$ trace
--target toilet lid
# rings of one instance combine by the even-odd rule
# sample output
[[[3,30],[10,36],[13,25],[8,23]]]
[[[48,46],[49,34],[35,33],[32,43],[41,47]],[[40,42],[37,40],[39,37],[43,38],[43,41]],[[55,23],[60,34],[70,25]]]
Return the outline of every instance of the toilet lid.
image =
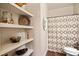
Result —
[[[77,49],[70,47],[66,47],[63,49],[70,51],[77,51]]]
[[[79,53],[79,51],[77,49],[70,47],[65,47],[64,50],[65,52],[73,55],[78,55]]]

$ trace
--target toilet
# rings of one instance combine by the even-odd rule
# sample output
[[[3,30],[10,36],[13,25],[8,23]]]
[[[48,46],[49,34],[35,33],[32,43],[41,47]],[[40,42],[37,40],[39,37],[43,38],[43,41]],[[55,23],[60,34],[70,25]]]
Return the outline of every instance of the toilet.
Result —
[[[64,52],[65,52],[67,56],[78,56],[79,55],[79,51],[76,49],[72,47],[64,47]]]

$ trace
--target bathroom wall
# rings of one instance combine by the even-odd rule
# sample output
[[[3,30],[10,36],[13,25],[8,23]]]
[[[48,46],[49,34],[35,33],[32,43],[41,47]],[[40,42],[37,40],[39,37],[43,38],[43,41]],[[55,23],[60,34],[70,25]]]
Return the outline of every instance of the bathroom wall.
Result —
[[[43,20],[44,18],[47,22],[47,5],[42,3],[41,5],[40,3],[40,8],[41,12],[40,10],[41,14],[41,18],[40,16],[41,20],[41,25],[40,23],[41,27],[40,30],[41,28],[41,35],[40,33],[41,39],[41,48],[42,52],[41,50],[43,56],[44,55],[45,55],[48,49],[48,31],[47,30],[49,29],[44,30],[43,27]]]
[[[48,39],[49,37],[48,44],[49,50],[55,51],[58,52],[63,52],[63,48],[68,46],[69,47],[74,47],[75,45],[79,40],[78,38],[79,38],[78,36],[79,34],[78,35],[79,29],[78,31],[79,22],[78,24],[79,20],[79,18],[78,20],[79,15],[74,15],[72,16],[66,16],[62,17],[50,18],[48,21],[48,34],[49,32]]]
[[[33,27],[34,25],[33,34],[34,39],[33,44],[34,51],[33,55],[38,56],[44,56],[46,54],[47,50],[48,45],[47,47],[48,41],[47,43],[48,39],[47,41],[48,37],[47,39],[48,35],[47,37],[47,31],[44,31],[43,28],[43,24],[42,20],[43,22],[43,17],[46,17],[47,13],[46,15],[46,10],[47,8],[45,4],[41,4],[37,3],[38,4],[32,4],[31,6],[33,15],[35,16],[32,17]]]
[[[74,12],[75,14],[79,14],[79,3],[74,3]]]
[[[79,16],[72,16],[68,17],[70,16],[65,16],[63,17],[49,18],[48,21],[49,26],[48,24],[49,29],[48,30],[49,34],[48,45],[48,49],[53,51],[62,52],[63,52],[63,48],[66,46],[70,46],[73,47],[74,45],[74,43],[76,43],[78,39],[78,26],[77,28],[78,23],[78,19],[74,18],[76,19],[72,18],[73,17],[79,17]],[[51,17],[56,16],[60,16],[67,15],[78,14],[79,13],[78,8],[79,10],[79,4],[75,4],[61,8],[52,9],[48,11],[48,16],[53,16]],[[64,30],[68,29],[69,28],[69,30],[71,30],[71,32],[65,31]],[[64,37],[66,35],[70,35],[70,38],[70,40],[68,37]],[[63,26],[67,26],[67,25],[71,27],[66,27],[67,28],[61,27]],[[75,34],[74,35],[76,37],[72,38],[74,36],[71,36],[72,35],[74,34],[72,33],[77,33]],[[58,31],[60,28],[60,33]],[[52,35],[56,35],[56,37],[54,36]],[[61,36],[61,38],[57,38],[59,37]],[[72,32],[73,29],[75,30],[73,31]],[[73,27],[74,26],[75,26],[75,28]],[[70,33],[72,34],[67,34]],[[74,19],[74,21],[72,20]],[[58,19],[58,23],[57,21]],[[70,25],[68,25],[69,23]],[[73,25],[72,27],[71,25],[72,25]],[[72,28],[72,30],[70,29]],[[57,34],[58,32],[59,34]],[[60,36],[58,35],[60,34]],[[63,35],[63,39],[62,38]]]
[[[34,40],[32,45],[34,46],[32,46],[34,49],[34,53],[32,54],[36,56],[37,54],[37,56],[41,55],[41,50],[40,39],[41,41],[40,36],[40,4],[38,3],[36,4],[31,4],[32,12],[33,15],[35,15],[31,18],[33,23],[32,23],[34,28],[33,31],[33,36]]]
[[[74,6],[72,5],[71,5],[61,8],[52,9],[48,10],[48,17],[51,16],[58,16],[67,15],[74,14],[73,11]]]

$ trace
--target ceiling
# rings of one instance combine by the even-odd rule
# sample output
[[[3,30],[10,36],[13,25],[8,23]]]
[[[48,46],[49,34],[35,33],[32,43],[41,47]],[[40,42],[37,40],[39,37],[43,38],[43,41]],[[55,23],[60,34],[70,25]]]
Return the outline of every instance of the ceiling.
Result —
[[[65,7],[70,5],[74,5],[71,3],[47,3],[48,10],[59,8]]]

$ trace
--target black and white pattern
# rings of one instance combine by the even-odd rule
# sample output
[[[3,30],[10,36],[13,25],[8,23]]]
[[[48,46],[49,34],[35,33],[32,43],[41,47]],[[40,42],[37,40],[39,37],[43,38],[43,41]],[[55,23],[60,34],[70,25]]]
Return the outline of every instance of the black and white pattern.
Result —
[[[62,52],[63,52],[63,48],[66,46],[73,47],[76,42],[78,41],[79,37],[78,32],[79,34],[79,15],[74,15],[70,16],[66,16],[62,17],[50,18],[48,20],[48,49],[53,51]]]

